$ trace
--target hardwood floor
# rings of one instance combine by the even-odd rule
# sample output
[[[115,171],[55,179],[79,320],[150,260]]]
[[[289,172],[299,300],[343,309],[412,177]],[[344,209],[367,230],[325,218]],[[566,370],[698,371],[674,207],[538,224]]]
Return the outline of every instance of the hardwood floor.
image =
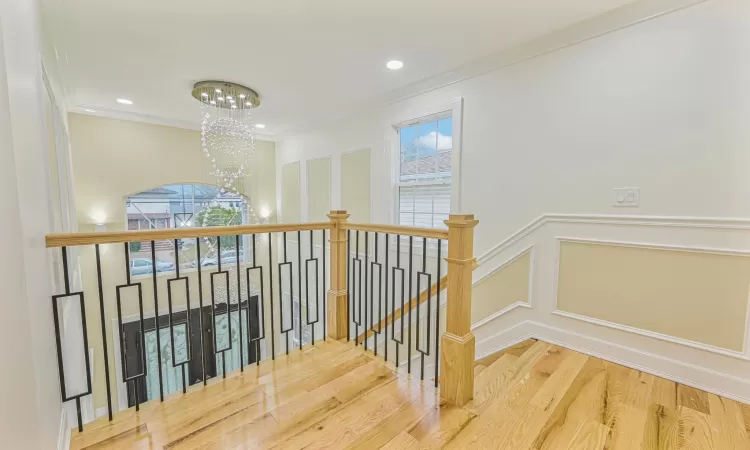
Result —
[[[242,373],[168,397],[164,403],[149,402],[137,413],[132,409],[117,414],[111,423],[104,418],[85,426],[83,434],[74,430],[70,449],[189,449],[312,448],[401,449],[447,448],[498,449],[749,449],[750,407],[724,398],[550,344],[529,340],[475,362],[475,399],[463,408],[442,404],[432,384],[393,370],[392,366],[350,344],[330,341],[248,368]]]

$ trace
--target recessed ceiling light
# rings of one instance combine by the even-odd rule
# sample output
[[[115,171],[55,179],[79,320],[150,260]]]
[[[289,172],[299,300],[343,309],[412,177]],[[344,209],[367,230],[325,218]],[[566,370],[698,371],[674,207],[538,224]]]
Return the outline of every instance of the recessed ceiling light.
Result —
[[[248,101],[248,102],[245,103],[246,106],[248,106],[252,107],[252,103]]]
[[[245,99],[246,97],[246,95],[244,94],[240,94],[239,97],[241,99]]]
[[[394,60],[387,62],[386,66],[387,66],[388,69],[393,70],[397,70],[403,68],[404,64],[402,61]]]
[[[130,100],[126,99],[119,98],[121,99],[117,99],[117,102],[121,104],[127,105],[131,105],[134,103]]]
[[[235,100],[233,99],[231,99],[229,100],[231,104],[235,104]]]
[[[206,92],[204,92],[200,95],[205,98],[209,96],[208,95]]]
[[[217,94],[221,94],[222,92],[222,90],[220,89],[215,89],[215,91]]]
[[[231,107],[232,109],[236,109],[238,107],[236,105],[232,104]]]
[[[220,101],[224,101],[224,97],[217,97],[217,100]]]
[[[265,124],[262,124],[258,123],[260,124],[255,124],[254,127],[257,128],[262,129],[266,127]]]
[[[233,101],[233,97],[230,95],[226,96],[227,99],[231,101],[232,99]]]
[[[212,100],[210,102],[211,105],[216,105],[216,101]]]
[[[93,113],[97,112],[96,111],[92,109],[84,109],[84,112]]]

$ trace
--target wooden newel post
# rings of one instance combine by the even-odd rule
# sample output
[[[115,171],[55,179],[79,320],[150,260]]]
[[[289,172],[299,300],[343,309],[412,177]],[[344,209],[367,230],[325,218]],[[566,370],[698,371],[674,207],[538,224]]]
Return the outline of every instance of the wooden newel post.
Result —
[[[447,265],[448,271],[446,330],[442,337],[441,352],[440,392],[443,399],[452,405],[463,406],[473,398],[474,382],[475,338],[471,331],[472,272],[475,264],[474,249],[474,228],[478,222],[473,215],[451,215],[445,223],[449,228]]]
[[[343,227],[350,215],[345,211],[339,210],[333,210],[328,216],[333,227],[330,233],[330,288],[327,301],[328,336],[333,339],[347,338],[348,302],[346,287],[347,240],[346,231]]]

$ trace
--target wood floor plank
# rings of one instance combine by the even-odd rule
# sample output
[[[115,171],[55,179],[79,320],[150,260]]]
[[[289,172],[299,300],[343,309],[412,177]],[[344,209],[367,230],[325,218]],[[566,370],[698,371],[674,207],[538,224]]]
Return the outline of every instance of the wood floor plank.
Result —
[[[525,410],[530,401],[566,358],[567,354],[565,350],[556,346],[544,344],[544,350],[541,357],[533,359],[534,363],[530,369],[517,374],[506,393],[495,397],[469,425],[453,440],[445,447],[452,449],[474,448],[483,449],[514,448],[501,446],[498,442],[505,444],[512,443],[512,431],[522,420],[515,412]],[[533,347],[526,352],[532,351]]]
[[[542,342],[537,342],[531,347],[520,357],[514,360],[512,355],[498,359],[499,364],[492,369],[488,368],[485,375],[480,375],[479,386],[479,390],[475,390],[475,395],[473,400],[466,405],[466,409],[471,410],[474,414],[479,415],[491,405],[495,401],[502,398],[510,387],[516,382],[518,377],[525,375],[538,360],[545,357],[547,353],[550,349],[550,345]],[[490,376],[489,370],[498,374],[494,377]],[[505,362],[510,362],[510,365],[505,366]]]
[[[269,448],[300,448],[313,449],[342,448],[347,446],[353,442],[361,435],[376,427],[402,406],[411,402],[423,394],[422,383],[409,377],[397,377],[396,379],[348,404],[325,419],[305,429],[281,443]]]
[[[684,406],[677,406],[678,418],[680,425],[678,441],[679,441],[678,449],[682,450],[685,449],[720,449],[715,444],[709,416],[694,409]]]
[[[649,407],[647,415],[643,437],[643,442],[642,446],[643,450],[675,450],[679,448],[680,440],[681,427],[676,408],[670,407],[657,403],[652,403]]]
[[[519,357],[524,353],[530,348],[538,341],[534,339],[529,339],[494,353],[483,358],[477,361],[477,363],[487,366],[489,366],[502,356],[508,354]]]
[[[478,373],[475,372],[475,377],[474,390],[476,395],[482,392],[488,385],[490,383],[503,376],[507,377],[513,374],[513,370],[509,371],[512,363],[519,359],[518,357],[508,354],[504,354],[484,370]]]
[[[677,390],[677,405],[689,408],[704,414],[710,414],[710,411],[708,401],[708,395],[706,392],[687,386],[678,383]]]
[[[419,442],[407,432],[401,432],[391,440],[381,447],[381,449],[392,450],[416,450],[422,448]]]
[[[749,435],[750,435],[750,405],[739,403],[738,404],[739,406],[742,412],[742,413],[744,420],[745,428]]]
[[[475,418],[474,414],[462,408],[442,402],[438,408],[434,408],[413,427],[407,432],[424,448],[441,448],[457,436],[465,427],[469,422]]]
[[[603,413],[605,408],[606,376],[604,363],[600,360],[595,358],[589,358],[569,388],[564,392],[563,397],[540,432],[532,445],[532,448],[550,450],[561,448],[561,442],[571,442],[575,439],[581,439],[580,432],[594,432],[606,429]],[[592,427],[589,423],[599,423],[602,427]]]
[[[439,400],[437,396],[434,395],[430,396],[421,396],[415,401],[403,405],[377,427],[361,435],[347,447],[350,449],[359,449],[364,450],[369,449],[380,448],[388,443],[402,433],[405,433],[416,425],[420,420],[431,412],[437,407]],[[409,435],[410,440],[415,439]]]
[[[655,377],[652,390],[651,402],[676,411],[677,403],[677,384],[673,381],[665,379],[659,377]]]
[[[748,439],[748,435],[744,427],[744,418],[740,407],[735,401],[720,397],[711,393],[707,393],[710,412],[709,416],[713,438],[718,448],[746,449],[750,449],[750,442]]]
[[[475,364],[475,399],[463,408],[444,404],[433,384],[394,369],[374,354],[346,342],[330,341],[279,356],[274,360],[211,381],[207,386],[192,386],[184,396],[181,392],[167,396],[164,402],[147,402],[138,413],[131,409],[115,415],[115,421],[100,420],[87,425],[83,433],[74,432],[70,449],[146,449],[201,450],[273,448],[427,449],[440,448],[565,450],[569,449],[716,450],[750,449],[750,406],[541,341],[525,341]]]

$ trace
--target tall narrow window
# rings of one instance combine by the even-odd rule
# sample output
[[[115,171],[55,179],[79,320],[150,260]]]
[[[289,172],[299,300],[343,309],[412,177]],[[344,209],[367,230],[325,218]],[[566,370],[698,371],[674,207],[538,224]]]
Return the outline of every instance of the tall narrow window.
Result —
[[[399,172],[397,195],[397,220],[399,225],[435,228],[445,228],[443,221],[447,219],[450,211],[452,174],[453,122],[450,111],[425,118],[398,128],[400,145]]]

